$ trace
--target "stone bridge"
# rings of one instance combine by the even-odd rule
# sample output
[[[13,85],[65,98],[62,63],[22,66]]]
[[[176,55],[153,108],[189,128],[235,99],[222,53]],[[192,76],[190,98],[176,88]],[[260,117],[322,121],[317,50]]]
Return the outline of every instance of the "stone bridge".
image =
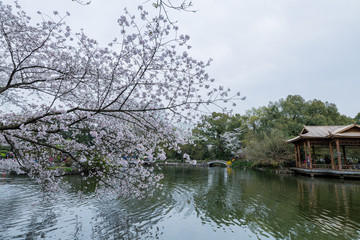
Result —
[[[227,161],[221,160],[215,160],[207,162],[208,167],[209,166],[212,166],[216,164],[221,164],[225,166],[228,166]]]

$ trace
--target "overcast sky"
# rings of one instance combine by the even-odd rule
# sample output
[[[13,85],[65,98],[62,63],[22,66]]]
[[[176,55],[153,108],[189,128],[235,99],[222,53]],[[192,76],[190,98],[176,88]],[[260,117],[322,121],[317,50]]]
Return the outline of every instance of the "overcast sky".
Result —
[[[214,61],[208,71],[219,84],[229,87],[235,92],[240,91],[242,95],[247,97],[245,101],[240,101],[234,111],[241,114],[250,108],[267,105],[271,101],[276,101],[290,94],[299,94],[307,100],[317,99],[336,104],[340,113],[353,117],[360,111],[360,0],[192,0],[196,13],[172,12],[172,18],[179,21],[180,31],[190,35],[192,48],[191,52],[194,57],[205,60],[213,57]],[[68,11],[72,14],[66,21],[75,32],[82,28],[91,37],[104,44],[110,42],[115,36],[118,30],[116,22],[126,5],[130,10],[145,1],[133,0],[93,0],[89,6],[82,6],[69,0],[18,0],[29,15],[36,17],[36,11],[51,13],[54,9],[63,12]],[[13,1],[5,0],[5,4]]]

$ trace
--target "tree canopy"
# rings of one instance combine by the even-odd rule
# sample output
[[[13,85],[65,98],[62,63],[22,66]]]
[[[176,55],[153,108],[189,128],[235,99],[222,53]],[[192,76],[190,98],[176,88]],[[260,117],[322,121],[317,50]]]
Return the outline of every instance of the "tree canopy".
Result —
[[[48,191],[56,187],[55,171],[51,171],[49,159],[55,156],[65,155],[99,179],[103,185],[111,186],[116,196],[131,194],[140,195],[150,184],[155,184],[160,177],[154,175],[151,169],[143,168],[141,164],[144,159],[152,161],[166,158],[165,149],[179,150],[179,146],[184,140],[174,124],[195,117],[199,109],[204,105],[230,100],[236,96],[229,96],[229,90],[222,87],[211,87],[213,81],[206,72],[206,68],[211,63],[197,60],[191,57],[187,51],[190,37],[179,33],[177,26],[170,22],[161,7],[158,15],[150,16],[143,6],[138,6],[138,14],[133,15],[126,10],[118,20],[118,36],[106,47],[99,46],[96,40],[89,38],[84,32],[73,33],[63,20],[68,16],[62,16],[55,10],[52,17],[40,12],[42,20],[35,24],[16,2],[15,8],[0,2],[0,103],[0,144],[10,146],[19,165],[18,171],[25,172],[48,186]]]
[[[199,124],[193,129],[193,133],[195,142],[205,146],[209,150],[211,154],[208,154],[208,157],[219,159],[223,159],[230,158],[235,155],[240,148],[241,140],[241,136],[243,129],[243,123],[241,118],[239,114],[234,115],[230,115],[223,113],[218,113],[214,112],[208,116],[204,116]]]
[[[355,121],[349,117],[340,114],[335,104],[321,101],[317,99],[306,101],[299,95],[290,95],[285,98],[275,102],[270,102],[268,106],[250,110],[245,115],[249,122],[249,127],[253,129],[254,132],[267,131],[269,132],[271,129],[276,128],[282,131],[289,137],[298,135],[304,125],[345,125],[353,123]]]

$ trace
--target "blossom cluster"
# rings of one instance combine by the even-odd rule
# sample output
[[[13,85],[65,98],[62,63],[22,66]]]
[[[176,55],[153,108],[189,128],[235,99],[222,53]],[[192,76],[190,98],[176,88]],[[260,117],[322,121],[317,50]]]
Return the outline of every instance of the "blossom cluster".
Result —
[[[202,106],[231,100],[230,90],[223,87],[210,88],[213,81],[205,71],[210,62],[197,61],[186,51],[190,48],[188,35],[178,34],[178,28],[165,17],[161,15],[151,17],[143,7],[138,7],[139,17],[130,14],[127,10],[118,20],[119,34],[107,47],[100,47],[96,40],[89,38],[84,32],[73,33],[64,20],[69,14],[64,17],[58,12],[54,11],[54,19],[40,13],[43,18],[42,22],[33,25],[24,11],[17,5],[16,13],[11,6],[0,3],[0,105],[9,107],[7,109],[0,107],[0,145],[10,146],[15,155],[19,168],[42,183],[55,185],[57,172],[51,168],[51,159],[60,161],[65,156],[90,176],[96,177],[102,185],[110,186],[116,196],[135,194],[140,195],[149,187],[157,184],[162,176],[154,174],[153,169],[143,167],[144,161],[166,160],[166,149],[179,150],[179,146],[184,140],[176,125],[184,120],[197,117]]]

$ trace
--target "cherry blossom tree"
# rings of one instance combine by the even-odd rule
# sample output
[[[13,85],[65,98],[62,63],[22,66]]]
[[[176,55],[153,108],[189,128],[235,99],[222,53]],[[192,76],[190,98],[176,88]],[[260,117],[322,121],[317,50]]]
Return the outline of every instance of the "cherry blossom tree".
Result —
[[[242,140],[244,132],[244,128],[242,127],[237,127],[239,128],[235,128],[230,131],[227,131],[220,135],[221,138],[225,144],[226,149],[230,152],[233,156],[238,157],[243,153],[243,147]]]
[[[115,196],[130,195],[139,196],[151,186],[156,185],[161,176],[154,174],[153,169],[141,166],[144,160],[154,161],[166,159],[164,148],[178,150],[184,139],[177,129],[176,124],[196,117],[203,106],[231,101],[237,97],[229,95],[230,90],[223,87],[211,87],[213,81],[205,71],[210,62],[197,61],[187,53],[189,36],[180,34],[177,27],[160,11],[158,15],[152,17],[142,6],[138,7],[138,15],[132,15],[125,10],[124,15],[118,19],[118,36],[106,47],[100,47],[96,40],[89,38],[84,32],[73,33],[64,20],[69,13],[64,16],[54,11],[52,16],[38,12],[43,20],[34,24],[17,3],[15,8],[0,2],[0,145],[9,145],[15,155],[18,172],[24,172],[39,181],[46,191],[57,190],[57,171],[50,168],[52,158],[65,155],[91,176],[98,178],[101,184],[111,187],[111,193]]]

